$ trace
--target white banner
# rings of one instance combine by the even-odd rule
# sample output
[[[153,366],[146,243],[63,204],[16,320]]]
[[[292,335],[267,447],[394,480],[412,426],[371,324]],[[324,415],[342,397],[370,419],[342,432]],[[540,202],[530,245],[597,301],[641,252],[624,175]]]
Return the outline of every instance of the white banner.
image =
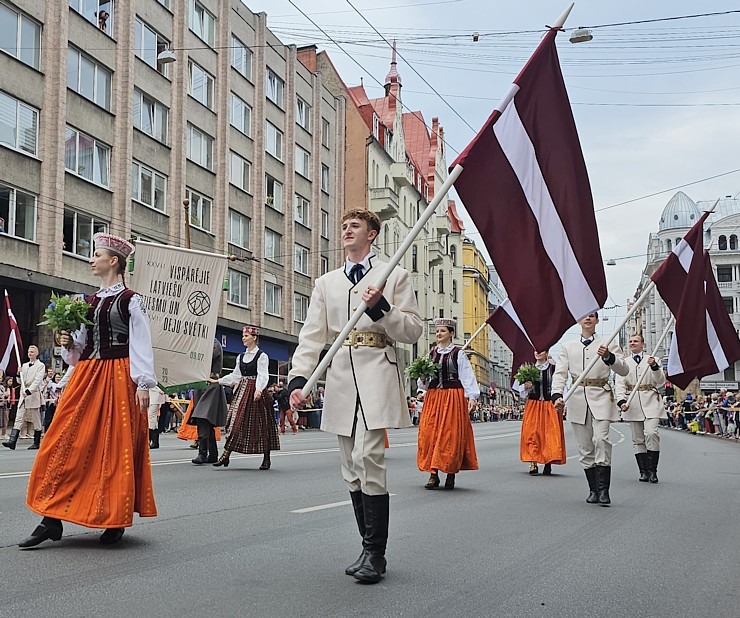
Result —
[[[209,376],[221,293],[227,266],[226,256],[139,241],[134,254],[135,264],[131,287],[142,295],[151,325],[155,373],[161,389],[172,391],[203,383]]]

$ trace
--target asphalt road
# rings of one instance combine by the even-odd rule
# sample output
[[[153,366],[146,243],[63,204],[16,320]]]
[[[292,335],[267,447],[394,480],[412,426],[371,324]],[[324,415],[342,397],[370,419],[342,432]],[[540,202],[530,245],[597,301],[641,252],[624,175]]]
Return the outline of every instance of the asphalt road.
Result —
[[[194,452],[172,435],[162,436],[162,448],[152,454],[158,518],[138,520],[117,547],[99,546],[99,532],[67,524],[63,540],[23,552],[15,544],[36,526],[38,517],[25,508],[25,491],[34,451],[0,451],[0,572],[3,589],[0,616],[204,616],[350,616],[652,617],[740,617],[740,537],[736,528],[740,505],[740,445],[725,441],[664,430],[658,486],[638,482],[626,423],[613,426],[614,460],[611,508],[585,504],[586,479],[577,462],[573,435],[566,429],[569,461],[551,477],[530,477],[518,457],[519,422],[475,424],[480,471],[460,473],[455,491],[424,491],[426,476],[415,469],[416,429],[391,431],[388,457],[391,498],[391,523],[387,576],[379,586],[361,586],[342,571],[359,554],[360,542],[339,470],[335,437],[313,431],[285,437],[269,471],[257,471],[261,456],[234,456],[228,470],[189,464]]]

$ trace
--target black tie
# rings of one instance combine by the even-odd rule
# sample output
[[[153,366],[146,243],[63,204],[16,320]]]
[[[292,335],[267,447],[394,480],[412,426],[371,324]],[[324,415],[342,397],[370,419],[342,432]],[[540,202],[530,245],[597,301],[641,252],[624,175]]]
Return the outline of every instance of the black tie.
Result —
[[[593,340],[591,339],[585,339],[587,340],[582,340],[582,344],[586,347],[591,344]]]
[[[634,355],[634,359],[635,363],[639,365],[641,361],[641,356],[639,355]]]
[[[350,279],[353,283],[353,284],[357,284],[360,280],[362,278],[364,269],[362,264],[355,264],[350,271],[349,275]]]

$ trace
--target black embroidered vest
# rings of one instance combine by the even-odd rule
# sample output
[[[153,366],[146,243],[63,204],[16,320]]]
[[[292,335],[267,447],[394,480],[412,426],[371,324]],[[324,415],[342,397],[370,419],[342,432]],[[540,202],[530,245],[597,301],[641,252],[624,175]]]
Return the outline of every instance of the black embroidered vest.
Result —
[[[130,320],[129,303],[135,292],[125,287],[121,292],[112,296],[102,298],[96,295],[86,297],[86,301],[90,306],[87,317],[93,324],[87,326],[87,338],[80,359],[85,360],[93,358],[102,359],[108,359],[125,358],[129,356],[129,324]]]
[[[429,388],[441,388],[445,389],[456,388],[464,388],[459,378],[458,365],[458,355],[461,348],[455,345],[449,353],[441,354],[435,346],[430,354],[433,361],[441,364],[439,375],[430,381]]]
[[[244,362],[244,354],[239,355],[239,359],[240,372],[243,377],[255,378],[258,374],[258,359],[265,353],[259,349],[252,360],[248,362]]]

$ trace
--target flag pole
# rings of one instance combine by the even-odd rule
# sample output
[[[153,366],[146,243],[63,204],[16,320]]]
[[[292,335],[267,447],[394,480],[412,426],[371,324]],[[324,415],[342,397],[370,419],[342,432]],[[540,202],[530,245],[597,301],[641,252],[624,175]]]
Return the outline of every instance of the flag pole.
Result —
[[[394,255],[380,272],[375,284],[378,288],[382,288],[393,270],[400,262],[402,258],[428,221],[433,215],[438,205],[447,194],[464,169],[458,164],[453,169]],[[364,313],[367,308],[366,302],[361,301],[347,323],[308,380],[301,392],[304,398],[308,397],[313,387],[329,365],[337,351],[343,344],[346,338]],[[520,88],[513,82],[508,91],[496,108],[501,112],[507,107]],[[551,28],[561,28],[565,22],[574,5],[573,2],[558,18]]]
[[[488,324],[488,322],[484,321],[474,333],[470,337],[461,348],[462,350],[466,350],[474,339],[483,331]]]
[[[627,313],[625,317],[618,327],[610,336],[606,342],[602,342],[602,345],[608,346],[617,336],[623,327],[651,293],[655,287],[655,282],[651,280],[633,306]],[[580,385],[590,371],[602,357],[597,354],[592,359],[583,371],[572,384],[568,392],[563,398],[565,403],[574,392],[576,387]]]
[[[655,355],[659,350],[664,340],[675,322],[675,317],[672,317],[668,322],[662,334],[654,346],[653,353],[649,356],[655,357]],[[633,387],[631,392],[625,404],[629,407],[629,406],[638,391],[638,387],[642,382],[650,369],[647,365],[639,377],[637,382]]]

